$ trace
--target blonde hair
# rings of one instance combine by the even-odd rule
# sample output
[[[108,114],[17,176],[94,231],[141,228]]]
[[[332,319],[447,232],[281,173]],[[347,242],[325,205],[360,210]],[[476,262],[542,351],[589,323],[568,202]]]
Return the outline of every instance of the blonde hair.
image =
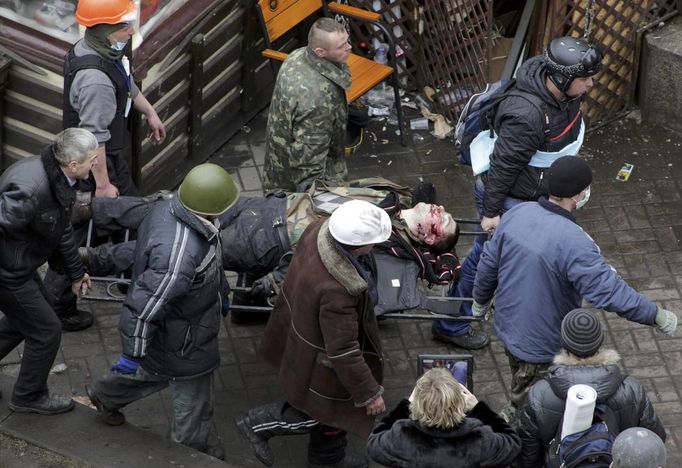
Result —
[[[465,420],[465,400],[458,383],[447,369],[435,368],[426,372],[415,384],[414,399],[410,404],[410,418],[423,426],[441,429],[449,429],[457,426]]]

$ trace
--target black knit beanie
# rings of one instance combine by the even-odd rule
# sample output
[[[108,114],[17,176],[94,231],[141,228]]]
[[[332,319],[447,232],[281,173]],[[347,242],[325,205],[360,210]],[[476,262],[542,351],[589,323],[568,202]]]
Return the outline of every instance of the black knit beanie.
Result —
[[[562,322],[561,331],[561,345],[564,349],[581,358],[589,357],[597,353],[603,342],[603,333],[601,325],[596,315],[585,309],[574,309],[565,316]]]
[[[580,158],[575,156],[563,156],[554,161],[549,169],[548,182],[549,194],[558,197],[572,197],[578,194],[588,187],[592,181],[592,172],[588,164]]]

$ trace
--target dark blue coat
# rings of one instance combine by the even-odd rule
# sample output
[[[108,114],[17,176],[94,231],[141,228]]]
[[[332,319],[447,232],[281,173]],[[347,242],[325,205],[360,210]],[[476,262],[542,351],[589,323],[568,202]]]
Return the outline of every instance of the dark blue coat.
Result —
[[[220,245],[217,232],[210,229],[195,215],[190,212],[175,197],[168,201],[157,202],[139,229],[130,291],[124,303],[119,325],[124,355],[142,360],[142,365],[148,372],[171,378],[191,378],[205,374],[217,368],[220,360],[217,338],[221,322],[221,303],[225,279],[220,258]]]

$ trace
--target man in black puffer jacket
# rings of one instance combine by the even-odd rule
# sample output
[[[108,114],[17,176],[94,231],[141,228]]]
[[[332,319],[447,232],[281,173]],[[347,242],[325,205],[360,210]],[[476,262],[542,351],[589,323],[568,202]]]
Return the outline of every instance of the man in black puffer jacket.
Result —
[[[501,215],[515,205],[525,201],[536,201],[542,196],[548,194],[547,172],[552,162],[562,156],[577,154],[582,144],[585,129],[580,110],[581,102],[593,83],[592,76],[599,72],[602,55],[599,49],[583,40],[567,37],[552,40],[543,55],[530,58],[517,70],[515,83],[502,99],[494,113],[493,128],[496,136],[488,170],[480,175],[474,186],[474,196],[483,231],[491,232],[499,225]],[[461,269],[459,281],[453,295],[460,297],[471,297],[476,270],[486,236],[478,236]],[[466,328],[463,323],[435,321],[432,330],[435,339],[459,346],[462,341],[467,341]],[[461,315],[471,315],[469,302],[460,308]]]
[[[554,364],[547,376],[532,387],[522,412],[519,431],[523,445],[520,460],[520,466],[536,468],[545,464],[547,447],[555,435],[566,405],[566,399],[569,388],[577,384],[589,385],[597,391],[597,403],[604,403],[614,412],[620,432],[631,427],[644,427],[654,432],[665,442],[666,432],[649,399],[644,388],[637,379],[622,374],[617,364],[619,356],[614,350],[602,349],[603,333],[599,319],[590,311],[583,309],[574,309],[562,321],[562,352],[555,357]]]
[[[13,411],[43,414],[56,414],[71,410],[74,405],[71,398],[48,393],[47,379],[60,345],[61,325],[54,311],[45,298],[41,281],[36,270],[47,261],[63,270],[70,281],[72,290],[77,296],[89,289],[90,281],[79,258],[70,221],[70,215],[75,196],[74,186],[77,180],[86,178],[96,158],[97,141],[89,131],[82,129],[68,129],[58,134],[52,145],[46,147],[41,155],[30,157],[16,163],[6,170],[0,178],[0,309],[5,314],[0,320],[0,360],[25,340],[25,345],[20,370],[9,406]]]
[[[224,301],[229,291],[222,267],[219,228],[216,218],[236,201],[240,192],[229,175],[221,166],[207,163],[193,168],[184,179],[175,197],[156,203],[138,230],[131,286],[124,304],[119,324],[122,343],[122,356],[107,375],[95,381],[87,393],[107,424],[120,425],[126,420],[119,409],[135,401],[170,385],[173,390],[174,418],[170,432],[171,439],[219,458],[225,458],[222,447],[208,444],[213,412],[213,372],[220,364],[218,340]]]

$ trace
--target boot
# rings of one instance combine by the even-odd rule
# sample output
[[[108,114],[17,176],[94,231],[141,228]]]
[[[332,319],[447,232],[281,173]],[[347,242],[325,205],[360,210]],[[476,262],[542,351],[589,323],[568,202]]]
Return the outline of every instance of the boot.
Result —
[[[88,192],[76,191],[76,199],[73,205],[71,219],[71,224],[76,225],[88,221],[92,218],[92,209],[91,205],[92,197],[92,192]]]
[[[58,316],[62,326],[62,330],[66,332],[71,332],[80,331],[89,328],[94,322],[94,317],[92,313],[84,310],[76,309],[75,313],[64,316]]]
[[[236,418],[235,423],[242,438],[249,442],[255,457],[268,467],[273,465],[274,461],[274,456],[268,444],[268,440],[273,436],[269,431],[264,431],[256,433],[253,429],[253,423],[249,416],[247,416]]]
[[[16,403],[12,400],[8,405],[10,410],[20,413],[34,413],[44,415],[51,415],[58,414],[70,411],[74,408],[74,403],[71,398],[55,394],[46,393],[46,394],[34,401],[25,403]]]
[[[453,335],[445,333],[437,326],[435,321],[432,326],[432,334],[435,339],[442,342],[456,346],[460,348],[471,350],[476,349],[480,349],[488,345],[490,340],[488,334],[482,331],[476,331],[473,327],[469,327],[468,331],[463,335]]]
[[[90,259],[88,247],[79,247],[78,249],[78,253],[81,261],[87,270],[90,266]]]
[[[309,462],[308,467],[311,468],[365,468],[369,467],[369,461],[367,457],[363,455],[355,453],[347,453],[342,460],[336,463],[328,465],[314,464]]]
[[[96,408],[102,420],[107,424],[113,426],[118,426],[125,423],[125,416],[117,409],[107,409],[105,407],[96,393],[90,386],[86,385],[85,388],[87,394],[91,402]]]
[[[317,425],[317,421],[309,420],[308,416],[293,408],[286,403],[271,403],[250,409],[246,416],[235,418],[235,423],[239,433],[245,440],[249,442],[256,457],[267,466],[272,466],[274,462],[274,456],[268,444],[268,440],[274,436],[305,434],[309,432],[311,426]],[[288,414],[286,420],[283,413]],[[308,420],[312,424],[305,424]]]

